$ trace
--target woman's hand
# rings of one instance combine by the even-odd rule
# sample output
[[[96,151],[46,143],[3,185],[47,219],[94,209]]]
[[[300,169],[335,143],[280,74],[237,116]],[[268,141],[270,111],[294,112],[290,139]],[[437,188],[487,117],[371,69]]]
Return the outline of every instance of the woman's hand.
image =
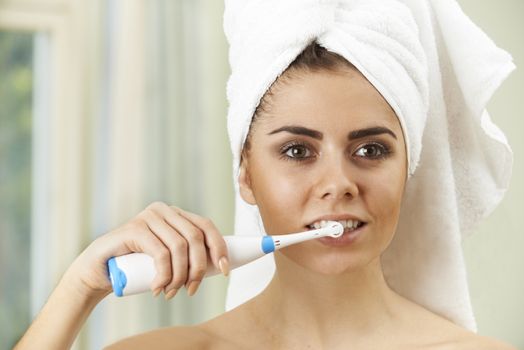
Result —
[[[126,224],[96,239],[81,253],[66,272],[37,317],[16,346],[15,350],[36,349],[69,349],[81,327],[97,303],[112,291],[108,275],[107,262],[111,257],[137,252],[143,252],[153,257],[157,273],[150,287],[157,296],[163,289],[167,298],[172,298],[181,286],[186,285],[189,295],[194,294],[207,268],[208,260],[226,275],[229,271],[225,241],[211,221],[195,214],[159,202],[152,204]]]
[[[66,274],[70,278],[75,279],[79,289],[88,296],[102,298],[112,291],[111,285],[107,273],[107,262],[111,257],[123,255],[135,252],[142,252],[151,256],[154,260],[157,274],[151,285],[154,297],[163,290],[167,299],[171,299],[184,284],[190,296],[195,293],[207,269],[208,259],[226,276],[229,271],[229,266],[225,241],[211,220],[161,202],[154,202],[129,222],[93,241],[75,261]]]

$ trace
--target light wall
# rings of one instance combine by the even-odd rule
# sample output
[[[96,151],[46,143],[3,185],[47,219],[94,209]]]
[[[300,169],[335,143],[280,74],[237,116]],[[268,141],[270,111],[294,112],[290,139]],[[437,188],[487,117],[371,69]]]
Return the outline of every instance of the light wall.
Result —
[[[524,12],[524,2],[520,0],[486,1],[470,0],[459,0],[464,12],[493,39],[497,45],[511,53],[517,68],[502,85],[488,105],[488,110],[493,120],[505,133],[514,151],[514,169],[510,188],[500,206],[480,226],[477,233],[464,241],[464,249],[469,276],[471,296],[480,334],[502,339],[524,350],[524,274],[521,270],[524,266],[524,235],[519,227],[524,200],[524,139],[522,135],[524,128],[524,105],[523,101],[524,81],[524,21],[522,20]]]

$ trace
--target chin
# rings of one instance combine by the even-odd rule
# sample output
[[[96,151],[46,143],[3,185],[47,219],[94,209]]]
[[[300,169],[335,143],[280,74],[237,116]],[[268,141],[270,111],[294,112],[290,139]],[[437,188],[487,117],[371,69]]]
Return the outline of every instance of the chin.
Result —
[[[335,249],[331,248],[325,249],[305,249],[307,247],[292,246],[281,250],[279,255],[285,258],[275,257],[281,263],[292,263],[289,265],[298,265],[304,269],[316,273],[326,275],[332,275],[336,276],[341,274],[359,270],[366,266],[372,261],[379,256],[380,252],[373,254],[370,252],[359,251],[355,249]]]
[[[317,258],[313,259],[306,263],[305,267],[314,272],[326,275],[338,275],[355,271],[357,271],[368,265],[368,263],[372,260],[372,257],[367,257],[362,254],[346,254],[338,252],[321,256],[317,256]]]

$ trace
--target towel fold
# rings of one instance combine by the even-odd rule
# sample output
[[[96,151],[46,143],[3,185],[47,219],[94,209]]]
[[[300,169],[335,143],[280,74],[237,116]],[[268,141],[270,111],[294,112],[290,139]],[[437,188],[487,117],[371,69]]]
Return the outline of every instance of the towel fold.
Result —
[[[351,62],[378,90],[397,114],[405,137],[408,156],[408,178],[396,235],[382,257],[384,275],[389,285],[400,294],[469,329],[477,330],[470,301],[460,240],[495,208],[502,198],[511,174],[512,154],[504,135],[490,120],[485,106],[496,89],[514,68],[510,55],[496,46],[462,11],[455,0],[284,0],[225,0],[224,28],[230,47],[230,63],[232,72],[226,89],[229,103],[228,128],[232,148],[236,206],[235,234],[265,234],[258,208],[245,203],[239,195],[237,178],[241,151],[255,110],[261,98],[271,85],[308,44],[314,41]],[[267,256],[232,272],[226,304],[228,310],[261,292],[274,274],[273,256]]]

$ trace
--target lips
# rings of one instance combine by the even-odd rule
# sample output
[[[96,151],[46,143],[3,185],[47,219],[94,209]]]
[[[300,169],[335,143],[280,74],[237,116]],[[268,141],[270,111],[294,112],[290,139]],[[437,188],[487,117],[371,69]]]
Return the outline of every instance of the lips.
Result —
[[[365,225],[365,222],[356,218],[349,219],[321,219],[317,220],[310,224],[306,226],[309,229],[318,229],[326,226],[328,220],[329,221],[334,221],[339,222],[344,228],[345,233],[346,231],[350,232],[355,230]]]
[[[344,234],[337,238],[329,237],[323,237],[316,240],[318,242],[324,245],[331,247],[342,247],[350,245],[356,241],[361,235],[362,231],[365,227],[355,230],[351,232],[344,232]]]
[[[340,247],[347,246],[355,242],[364,230],[367,224],[368,223],[356,217],[352,217],[345,215],[347,216],[325,216],[316,220],[310,224],[305,226],[310,230],[321,228],[327,225],[327,221],[336,221],[343,225],[344,231],[342,235],[336,238],[332,237],[323,237],[316,240],[324,245],[331,247]]]

